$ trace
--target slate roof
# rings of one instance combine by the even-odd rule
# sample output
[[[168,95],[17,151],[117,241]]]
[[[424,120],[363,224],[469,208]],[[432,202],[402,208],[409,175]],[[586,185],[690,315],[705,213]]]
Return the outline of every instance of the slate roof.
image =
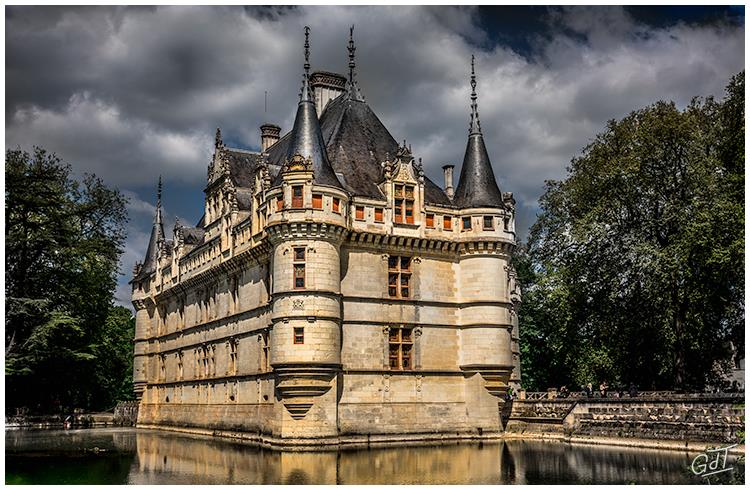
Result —
[[[384,180],[380,163],[386,160],[386,156],[394,157],[398,149],[399,145],[370,107],[364,101],[354,100],[344,94],[329,102],[320,118],[321,130],[331,165],[336,173],[342,175],[345,188],[354,195],[379,199],[385,199],[377,184]],[[287,155],[291,132],[286,134],[267,150],[269,165],[282,165]],[[441,188],[425,177],[425,201],[430,204],[451,205],[450,201]]]
[[[184,244],[189,245],[199,245],[203,243],[205,235],[205,231],[201,228],[197,227],[182,227],[181,230],[182,235]]]
[[[313,176],[314,183],[340,188],[344,188],[335,174],[328,157],[315,106],[309,95],[299,102],[293,128],[289,137],[285,161],[289,161],[296,155],[300,155],[306,159],[312,160]],[[304,86],[303,91],[310,88]]]
[[[224,157],[230,171],[230,178],[235,187],[241,187],[252,188],[254,184],[254,176],[261,163],[262,158],[260,153],[252,152],[246,150],[231,148],[224,149]]]
[[[474,64],[474,58],[472,54],[471,65],[471,106],[469,135],[463,163],[458,183],[453,198],[454,204],[460,208],[468,208],[491,207],[504,208],[503,198],[495,177],[482,134],[478,111],[476,87],[477,83]]]
[[[251,208],[253,197],[252,188],[237,188],[235,195],[239,210],[243,211],[247,211],[251,210]]]
[[[504,207],[502,195],[497,183],[481,132],[470,135],[468,141],[459,180],[453,199],[454,204],[460,208],[496,207],[500,208]]]
[[[137,276],[135,276],[133,280],[137,280],[147,276],[154,272],[156,269],[156,265],[159,249],[159,242],[164,240],[165,236],[161,214],[161,207],[160,202],[157,205],[154,221],[148,245],[142,266]]]

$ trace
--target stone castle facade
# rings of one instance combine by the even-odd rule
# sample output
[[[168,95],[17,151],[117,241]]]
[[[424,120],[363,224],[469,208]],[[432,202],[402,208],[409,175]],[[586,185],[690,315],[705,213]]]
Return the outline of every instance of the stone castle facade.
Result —
[[[509,257],[515,245],[513,196],[497,186],[479,123],[472,59],[470,128],[464,161],[454,193],[452,165],[445,165],[445,184],[442,189],[426,177],[420,159],[415,159],[406,143],[399,145],[363,99],[355,77],[354,44],[349,40],[349,77],[327,72],[309,73],[309,45],[306,30],[305,75],[293,129],[282,137],[279,126],[262,125],[260,153],[226,147],[218,130],[205,191],[205,214],[194,228],[176,223],[172,240],[165,238],[161,213],[161,182],[153,230],[143,263],[135,266],[131,297],[136,310],[134,389],[140,402],[138,425],[245,437],[271,444],[344,444],[348,442],[488,436],[501,432],[500,413],[509,386],[521,382],[516,307],[520,299]]]

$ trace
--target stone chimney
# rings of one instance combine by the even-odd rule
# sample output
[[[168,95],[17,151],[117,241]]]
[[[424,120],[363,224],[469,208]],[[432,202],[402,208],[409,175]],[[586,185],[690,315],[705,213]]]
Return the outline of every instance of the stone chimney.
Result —
[[[336,73],[321,71],[316,71],[310,75],[310,85],[313,90],[317,115],[320,116],[328,102],[342,94],[345,90],[347,80],[345,76]]]
[[[454,165],[449,164],[443,166],[444,174],[444,189],[447,196],[452,199],[454,194],[453,181],[453,175]]]
[[[265,151],[271,146],[277,142],[280,138],[280,134],[281,128],[275,124],[267,123],[260,126],[261,136],[261,150]]]

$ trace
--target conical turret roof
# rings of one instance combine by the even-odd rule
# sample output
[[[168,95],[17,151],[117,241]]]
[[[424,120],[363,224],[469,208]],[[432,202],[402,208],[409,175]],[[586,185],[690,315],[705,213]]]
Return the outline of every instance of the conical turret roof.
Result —
[[[315,183],[344,189],[343,186],[337,177],[329,161],[314,103],[309,81],[309,27],[305,27],[305,62],[302,89],[293,127],[290,136],[289,144],[286,155],[286,160],[290,161],[293,157],[298,155],[311,160]]]
[[[142,266],[137,277],[143,277],[153,273],[156,269],[160,242],[164,240],[165,236],[162,218],[161,202],[162,184],[161,177],[159,177],[157,192],[157,202],[153,225],[148,245]]]
[[[471,101],[471,116],[468,141],[458,184],[453,197],[453,203],[460,208],[496,207],[500,208],[504,207],[502,195],[497,183],[482,134],[478,113],[476,89],[476,78],[474,70],[474,59],[472,55],[472,63],[471,84],[472,90]]]

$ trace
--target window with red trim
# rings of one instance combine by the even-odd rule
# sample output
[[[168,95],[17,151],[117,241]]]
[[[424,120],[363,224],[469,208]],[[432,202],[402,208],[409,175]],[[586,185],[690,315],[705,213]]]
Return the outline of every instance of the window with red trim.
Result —
[[[410,296],[411,264],[411,257],[389,256],[388,263],[388,292],[390,297],[399,298],[407,298]]]
[[[434,228],[434,214],[430,213],[429,213],[427,214],[426,215],[426,227],[430,228]]]
[[[303,208],[303,186],[292,186],[292,208]]]

